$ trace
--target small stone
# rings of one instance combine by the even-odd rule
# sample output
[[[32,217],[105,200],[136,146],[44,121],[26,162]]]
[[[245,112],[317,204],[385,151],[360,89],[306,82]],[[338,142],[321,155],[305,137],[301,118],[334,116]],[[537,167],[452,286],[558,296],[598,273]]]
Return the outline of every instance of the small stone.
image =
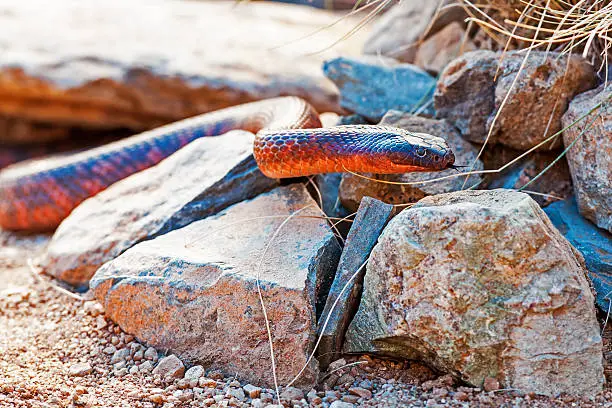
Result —
[[[241,388],[230,388],[227,390],[227,394],[241,401],[244,401],[246,398],[244,390]]]
[[[185,368],[181,360],[175,355],[170,355],[160,360],[159,364],[155,368],[153,371],[153,375],[158,375],[165,379],[177,379],[183,377],[185,370]]]
[[[203,366],[199,365],[197,365],[188,369],[185,373],[185,379],[190,380],[194,379],[197,380],[203,376],[204,374],[204,370]]]
[[[137,366],[139,367],[139,371],[145,373],[151,372],[153,369],[153,365],[150,360],[149,362],[148,360]]]
[[[100,315],[96,317],[96,329],[100,330],[106,327],[108,323],[107,322],[104,316]]]
[[[103,307],[99,302],[95,301],[86,301],[83,305],[84,312],[94,317],[101,315],[104,311]]]
[[[150,347],[145,351],[144,356],[147,360],[152,360],[150,361],[156,362],[158,359],[158,353],[156,349],[152,347]]]
[[[294,387],[287,387],[286,389],[281,392],[280,397],[282,399],[290,401],[294,400],[298,400],[298,401],[304,398],[304,393],[301,389]]]
[[[487,377],[484,381],[483,387],[485,391],[489,392],[498,390],[500,387],[500,385],[497,379],[491,377]]]
[[[230,387],[234,387],[236,388],[241,387],[241,385],[239,381],[235,380],[231,381],[229,385]]]
[[[120,361],[112,365],[114,370],[119,370],[127,366],[125,361]]]
[[[181,389],[185,389],[189,387],[189,380],[184,378],[178,381],[176,385],[177,385],[177,387]]]
[[[342,401],[354,404],[358,402],[360,398],[359,396],[355,395],[344,395],[341,399]]]
[[[469,395],[466,393],[462,391],[459,391],[454,394],[454,398],[458,401],[462,401],[462,402],[470,400],[469,399]]]
[[[87,375],[91,373],[92,371],[92,366],[88,363],[77,363],[69,367],[69,375],[78,377],[82,377]]]
[[[130,375],[131,374],[135,374],[139,372],[139,367],[135,365],[131,367],[130,367],[128,371]]]
[[[203,388],[208,388],[206,387],[215,388],[217,385],[217,381],[213,379],[205,377],[200,377],[199,380],[199,386]]]
[[[353,408],[354,406],[354,404],[342,401],[335,401],[330,404],[329,408]]]
[[[370,399],[372,396],[372,392],[369,390],[359,387],[353,387],[349,389],[350,393],[358,396],[365,399]]]
[[[165,399],[164,400],[164,396],[160,394],[151,394],[153,395],[149,395],[148,399],[152,402],[156,404],[163,404]]]
[[[111,359],[111,364],[114,364],[118,362],[127,360],[130,356],[130,350],[126,348],[122,348],[122,349],[117,350],[113,355]]]
[[[255,386],[251,384],[248,384],[243,387],[243,389],[251,399],[258,398],[261,394],[261,388]]]
[[[141,350],[134,352],[133,359],[135,361],[141,361],[144,357],[144,352]]]
[[[114,354],[117,350],[115,346],[111,344],[103,349],[103,352],[106,354],[110,354],[108,355]]]
[[[124,367],[118,370],[114,370],[114,375],[117,377],[122,377],[128,374],[128,369]]]
[[[216,403],[216,400],[213,398],[206,398],[208,399],[204,399],[202,402],[203,405],[208,407]]]

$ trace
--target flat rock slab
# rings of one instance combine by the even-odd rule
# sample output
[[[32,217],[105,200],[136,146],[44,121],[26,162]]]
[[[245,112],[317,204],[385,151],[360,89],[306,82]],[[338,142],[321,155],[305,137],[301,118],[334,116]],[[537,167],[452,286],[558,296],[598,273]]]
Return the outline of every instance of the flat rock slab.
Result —
[[[89,280],[99,266],[119,255],[135,244],[213,214],[235,203],[255,196],[276,186],[278,181],[264,176],[259,170],[252,155],[253,134],[242,131],[234,131],[225,135],[198,139],[152,168],[135,174],[114,184],[104,191],[80,204],[60,225],[53,236],[43,266],[46,272],[78,288],[86,288]]]
[[[273,383],[268,337],[256,283],[259,279],[272,335],[279,384],[287,384],[301,370],[314,346],[317,316],[317,299],[324,299],[331,283],[340,254],[340,247],[326,221],[318,217],[321,213],[303,185],[291,185],[273,190],[254,199],[234,205],[221,213],[138,245],[99,269],[91,281],[91,287],[96,298],[104,305],[107,316],[140,340],[159,349],[169,349],[184,360],[199,362],[207,368],[218,369],[229,375],[235,375],[256,385],[271,387]],[[318,370],[315,358],[308,365],[296,384],[309,388],[316,382]],[[284,224],[286,219],[300,210],[297,214]]]
[[[594,69],[586,60],[574,55],[570,57],[558,53],[539,51],[531,52],[525,66],[521,67],[526,54],[514,51],[509,52],[474,51],[465,54],[448,65],[441,75],[434,96],[436,116],[446,119],[459,129],[462,135],[471,142],[484,143],[493,127],[488,143],[501,144],[519,150],[530,149],[562,129],[561,118],[574,96],[596,86],[597,78]],[[549,149],[561,146],[561,138],[557,137],[544,147]],[[506,102],[495,123],[494,119],[507,96]]]
[[[438,172],[418,172],[395,175],[378,175],[368,174],[367,176],[381,181],[369,180],[354,174],[345,173],[340,184],[339,194],[342,204],[351,211],[356,211],[362,198],[366,196],[373,197],[386,203],[395,204],[404,204],[413,203],[427,196],[460,190],[464,187],[470,187],[474,185],[483,186],[481,175],[472,175],[466,178],[458,175],[457,171],[449,169]],[[425,133],[444,138],[455,154],[456,164],[470,166],[474,163],[474,171],[483,170],[483,163],[477,158],[478,150],[468,142],[463,139],[451,124],[444,120],[429,119],[397,111],[389,111],[379,124],[397,127],[420,133]],[[449,176],[444,180],[429,181]],[[392,183],[416,183],[414,184],[394,184]]]
[[[597,304],[606,314],[612,307],[612,234],[597,227],[579,214],[575,198],[556,202],[550,205],[544,210],[552,222],[571,244],[580,251],[584,258],[588,273],[596,293]]]
[[[564,146],[568,148],[567,159],[571,172],[578,206],[583,216],[595,223],[599,227],[612,232],[612,108],[609,103],[612,96],[612,88],[605,89],[603,84],[600,88],[579,95],[572,101],[568,110],[563,117],[563,125],[568,128],[564,131],[563,138]],[[594,109],[601,103],[600,109]]]
[[[320,70],[323,60],[340,55],[358,55],[366,30],[326,51],[322,51],[356,26],[360,17],[345,19],[323,31],[313,34],[319,27],[329,25],[339,18],[337,13],[305,7],[257,2],[208,1],[129,1],[112,0],[101,3],[94,0],[56,3],[52,9],[42,0],[19,2],[0,0],[0,50],[2,54],[0,65],[0,115],[58,126],[74,126],[90,128],[128,128],[139,131],[197,114],[254,100],[289,94],[304,97],[320,111],[338,111],[337,92]],[[1,135],[2,140],[11,141],[13,135]],[[21,141],[23,136],[16,132],[14,137]]]
[[[449,373],[481,388],[488,377],[496,379],[502,388],[510,388],[547,395],[569,394],[592,397],[603,389],[602,341],[592,295],[581,256],[555,228],[537,204],[526,194],[505,190],[487,191],[464,191],[428,197],[393,218],[385,229],[371,255],[365,278],[361,305],[346,334],[345,351],[356,353],[375,353],[424,361],[441,371]]]
[[[319,361],[324,368],[340,357],[345,333],[359,305],[365,271],[365,264],[369,257],[372,249],[376,243],[381,232],[393,214],[394,207],[370,197],[364,197],[360,205],[347,237],[337,270],[319,324],[318,333],[321,339],[318,349]]]
[[[326,62],[323,67],[324,74],[335,83],[341,91],[340,103],[343,108],[363,116],[373,122],[377,122],[391,109],[407,112],[412,112],[426,105],[431,100],[435,86],[435,79],[425,71],[413,65],[399,63],[393,59],[368,57],[354,58],[341,57]]]

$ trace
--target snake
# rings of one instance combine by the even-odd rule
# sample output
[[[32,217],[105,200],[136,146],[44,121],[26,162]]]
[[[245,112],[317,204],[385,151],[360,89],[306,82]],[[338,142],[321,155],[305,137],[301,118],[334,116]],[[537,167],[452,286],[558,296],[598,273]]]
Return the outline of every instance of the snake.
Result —
[[[104,145],[69,155],[13,164],[0,171],[0,227],[5,230],[38,232],[54,230],[79,204],[115,183],[133,174],[154,166],[197,138],[224,134],[232,130],[242,129],[254,133],[253,154],[258,167],[265,176],[273,178],[293,178],[325,173],[345,172],[387,174],[438,171],[454,167],[454,153],[443,138],[424,133],[412,132],[406,129],[377,125],[351,125],[323,127],[315,109],[302,98],[286,96],[252,102],[198,115],[150,130]]]

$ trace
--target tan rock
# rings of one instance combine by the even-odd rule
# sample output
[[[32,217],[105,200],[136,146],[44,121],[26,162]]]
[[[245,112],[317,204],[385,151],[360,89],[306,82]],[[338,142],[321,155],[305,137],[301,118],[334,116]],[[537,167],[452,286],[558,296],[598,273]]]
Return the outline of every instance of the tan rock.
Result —
[[[119,0],[100,2],[93,0],[57,3],[52,9],[43,1],[14,2],[3,0],[0,4],[0,43],[2,47],[2,60],[0,64],[0,114],[17,120],[51,124],[61,130],[42,134],[40,138],[63,137],[61,127],[70,126],[107,129],[126,128],[139,131],[200,113],[263,98],[290,94],[306,98],[320,111],[338,111],[336,89],[323,77],[320,67],[323,60],[340,55],[358,55],[366,29],[329,50],[318,52],[351,30],[358,22],[358,18],[347,18],[331,26],[340,16],[330,11],[260,2],[241,2],[238,6],[230,1],[181,1],[150,3],[139,0],[127,4]],[[1,140],[25,140],[36,135],[23,136],[23,127],[17,126],[11,134],[0,136]],[[317,26],[331,25],[328,29],[315,34],[314,20]],[[303,41],[291,42],[305,36]]]
[[[463,25],[458,22],[452,22],[420,44],[416,53],[414,64],[426,70],[437,73],[442,71],[450,62],[464,53],[475,50],[476,48],[467,35]]]
[[[356,211],[363,197],[369,196],[390,204],[404,204],[413,203],[426,196],[459,190],[464,186],[465,177],[455,177],[426,184],[402,185],[384,183],[384,181],[408,183],[430,180],[459,174],[454,170],[450,169],[439,172],[409,173],[398,175],[381,175],[367,174],[366,176],[381,180],[381,182],[366,179],[357,175],[347,173],[343,175],[339,190],[339,195],[342,205],[351,211]],[[443,120],[428,119],[396,111],[389,111],[382,120],[381,124],[403,128],[416,132],[427,133],[444,138],[452,149],[456,158],[456,164],[469,166],[476,160],[478,151],[469,143],[465,141],[449,123]],[[480,183],[483,179],[478,175],[472,175],[466,182],[467,187]],[[478,159],[474,166],[474,170],[483,170],[483,163]]]
[[[570,57],[556,53],[540,51],[532,51],[517,81],[513,84],[525,57],[524,53],[512,51],[505,54],[488,51],[475,51],[465,54],[448,65],[441,75],[434,97],[437,116],[446,119],[459,129],[464,138],[474,143],[484,143],[497,113],[507,94],[511,92],[495,124],[488,143],[498,143],[519,150],[527,150],[562,129],[561,118],[573,96],[596,86],[597,80],[594,69],[586,60],[574,55]],[[561,146],[560,136],[545,146],[550,149]]]
[[[591,292],[581,257],[553,226],[541,209],[528,195],[506,190],[488,191],[464,191],[425,198],[415,206],[402,212],[389,223],[372,252],[365,279],[361,306],[346,335],[345,351],[375,353],[420,360],[480,387],[487,377],[495,378],[502,388],[516,388],[523,391],[551,395],[562,393],[594,397],[603,387],[602,343]]]
[[[91,282],[94,295],[104,305],[106,314],[127,332],[158,349],[167,349],[186,360],[239,377],[255,385],[270,387],[273,381],[267,332],[256,283],[258,278],[271,329],[279,383],[287,383],[295,377],[305,364],[315,340],[317,314],[322,311],[324,296],[329,289],[341,250],[325,219],[315,218],[321,214],[303,185],[297,184],[279,188],[228,208],[223,212],[135,246],[99,269]],[[317,364],[313,359],[295,384],[311,388],[317,377]],[[278,230],[285,219],[300,209],[301,211]]]
[[[604,89],[603,85],[597,89],[578,95],[571,103],[567,112],[563,117],[563,127],[570,127],[564,132],[563,139],[566,148],[573,144],[566,155],[570,168],[579,209],[582,215],[595,223],[599,227],[612,232],[612,109],[609,102],[612,95],[612,88]],[[571,125],[594,108],[602,102],[602,107],[593,112],[573,126]]]
[[[377,21],[363,48],[363,54],[382,55],[395,58],[400,61],[410,63],[414,62],[420,41],[437,32],[451,22],[464,20],[465,15],[460,5],[448,0],[425,1],[421,0],[402,0]],[[442,5],[436,17],[440,2]],[[435,15],[435,20],[431,22]]]
[[[252,155],[252,134],[242,131],[234,131],[222,136],[202,138],[193,142],[153,167],[124,179],[79,205],[58,227],[49,245],[46,258],[42,261],[45,272],[74,286],[84,289],[98,267],[119,255],[137,243],[215,213],[235,203],[254,196],[277,185],[278,181],[264,176],[259,170]]]

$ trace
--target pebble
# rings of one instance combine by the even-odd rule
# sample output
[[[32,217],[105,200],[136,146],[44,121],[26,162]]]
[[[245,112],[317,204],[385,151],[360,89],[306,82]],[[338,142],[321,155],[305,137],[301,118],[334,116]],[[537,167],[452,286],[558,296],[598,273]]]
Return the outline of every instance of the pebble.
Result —
[[[91,373],[92,371],[92,366],[88,363],[77,363],[72,365],[69,369],[69,373],[71,376],[75,376],[80,377],[85,376]]]
[[[330,404],[329,408],[350,408],[354,407],[354,404],[342,401],[335,401]]]
[[[227,390],[227,394],[243,402],[246,398],[244,390],[241,388],[230,388]]]
[[[144,362],[137,367],[139,367],[139,371],[145,373],[151,372],[153,369],[153,365],[150,361],[146,361]]]
[[[163,395],[159,394],[151,394],[153,395],[149,395],[148,400],[156,404],[161,404],[164,402],[164,398]]]
[[[185,373],[184,379],[190,380],[194,379],[197,380],[203,376],[204,374],[204,370],[203,366],[199,365],[197,365],[188,369]]]
[[[358,387],[352,387],[348,389],[351,394],[352,394],[365,399],[370,399],[372,396],[372,392],[369,390],[364,388]]]
[[[141,350],[134,352],[133,359],[135,361],[141,361],[144,357],[144,352]]]
[[[110,354],[108,355],[114,354],[117,350],[115,346],[113,345],[109,345],[103,349],[103,352],[106,354]]]
[[[501,387],[497,379],[491,377],[487,377],[484,381],[484,385],[483,386],[484,390],[488,392],[497,390]]]
[[[462,391],[459,391],[454,394],[454,398],[458,401],[462,401],[462,402],[470,400],[469,399],[469,395],[466,393]]]
[[[304,394],[302,390],[294,387],[288,387],[283,391],[281,392],[280,397],[282,399],[288,400],[290,401],[295,400],[299,400],[298,401],[304,398]]]
[[[262,391],[260,387],[257,387],[251,384],[248,384],[243,387],[243,389],[246,393],[251,399],[257,398],[261,395],[261,391]]]
[[[199,386],[203,388],[208,388],[206,387],[215,388],[217,385],[217,381],[213,379],[205,377],[201,377],[198,382]]]
[[[118,362],[127,360],[130,356],[130,350],[126,348],[122,348],[115,351],[111,359],[111,364],[114,364]]]
[[[145,351],[144,355],[145,359],[155,362],[158,360],[158,353],[156,349],[152,347],[150,347]]]
[[[131,367],[130,367],[128,372],[131,374],[135,374],[139,372],[139,367],[135,365]]]

